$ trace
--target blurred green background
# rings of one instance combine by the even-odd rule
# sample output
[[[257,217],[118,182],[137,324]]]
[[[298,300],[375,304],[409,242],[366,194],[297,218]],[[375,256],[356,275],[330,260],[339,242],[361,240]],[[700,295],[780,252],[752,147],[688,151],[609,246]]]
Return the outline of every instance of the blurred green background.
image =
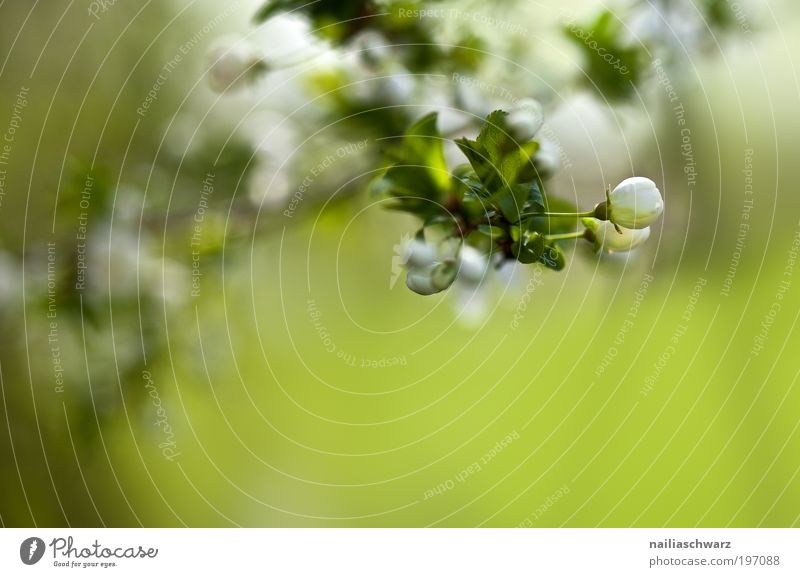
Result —
[[[746,3],[753,31],[735,29],[707,54],[684,61],[670,74],[687,122],[680,127],[663,86],[653,83],[629,103],[611,109],[572,86],[550,95],[565,107],[551,119],[571,162],[549,190],[590,207],[605,186],[637,173],[658,181],[668,207],[649,244],[628,259],[598,258],[583,246],[566,245],[569,265],[563,272],[527,270],[516,284],[495,283],[487,314],[475,319],[454,294],[422,298],[391,282],[396,245],[415,225],[360,193],[330,203],[344,175],[365,186],[377,168],[358,153],[342,156],[315,183],[319,200],[304,199],[296,215],[245,209],[253,143],[265,138],[250,109],[271,110],[270,86],[218,99],[203,80],[206,50],[223,33],[262,34],[267,47],[280,21],[255,30],[249,21],[258,4],[180,3],[111,4],[95,19],[90,2],[0,5],[0,129],[10,125],[21,88],[29,89],[15,136],[0,211],[2,259],[0,361],[0,522],[6,526],[797,526],[800,522],[800,404],[797,319],[800,312],[800,233],[798,80],[794,57],[800,52],[800,22],[794,3]],[[565,14],[539,7],[541,17],[520,44],[554,69],[579,66],[571,45],[551,45]],[[88,237],[106,248],[122,237],[128,252],[102,251],[88,268],[96,288],[74,291],[80,204],[87,174],[93,174]],[[202,224],[201,290],[192,296],[191,222],[201,199],[202,181],[215,162],[214,210]],[[287,145],[310,167],[361,135],[320,123],[320,134]],[[170,74],[149,111],[136,113],[166,62],[213,19],[216,23]],[[513,79],[508,89],[515,93],[559,74]],[[685,171],[684,128],[688,128],[696,182]],[[54,241],[58,278],[49,279],[47,246]],[[574,13],[591,15],[591,3],[571,2]],[[55,349],[63,366],[63,387],[56,382]],[[370,137],[364,154],[376,154],[382,143]]]

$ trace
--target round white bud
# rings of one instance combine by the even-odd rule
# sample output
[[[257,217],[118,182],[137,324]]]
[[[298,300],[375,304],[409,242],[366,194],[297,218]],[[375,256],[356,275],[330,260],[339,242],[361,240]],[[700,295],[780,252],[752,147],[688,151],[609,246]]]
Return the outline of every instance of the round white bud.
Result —
[[[641,229],[647,227],[660,216],[664,208],[664,203],[660,191],[652,180],[642,177],[633,177],[624,180],[610,192],[607,205],[605,209],[607,219],[621,227],[632,229]]]
[[[268,69],[268,65],[262,56],[254,46],[243,42],[226,42],[217,43],[207,53],[209,87],[214,91],[219,93],[239,88],[251,81],[258,73]]]
[[[509,112],[506,118],[506,125],[511,136],[518,142],[523,143],[532,140],[541,128],[544,122],[544,114],[542,106],[539,102],[533,99],[523,99],[516,104]]]
[[[404,261],[409,268],[421,268],[426,267],[432,264],[436,261],[437,251],[435,247],[418,239],[414,239],[407,243],[404,249],[403,254]]]
[[[478,284],[483,280],[489,266],[489,262],[483,254],[473,247],[466,245],[460,250],[458,276],[459,280],[471,284]]]

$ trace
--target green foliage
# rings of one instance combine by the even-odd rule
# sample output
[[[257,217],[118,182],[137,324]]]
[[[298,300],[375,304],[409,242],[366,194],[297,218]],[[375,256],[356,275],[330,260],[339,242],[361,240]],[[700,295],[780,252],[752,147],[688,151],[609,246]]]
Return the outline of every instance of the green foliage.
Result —
[[[515,257],[523,264],[530,264],[539,261],[544,253],[545,249],[545,242],[543,236],[535,232],[528,234],[512,244],[512,251]]]
[[[515,141],[506,129],[505,120],[507,114],[503,111],[494,111],[489,116],[476,141],[463,138],[456,142],[469,161],[482,185],[487,197],[488,204],[497,208],[510,223],[518,223],[524,211],[543,210],[543,198],[538,182],[519,182],[525,168],[533,166],[532,159],[539,147],[536,141],[520,144]]]
[[[507,112],[498,110],[490,114],[476,140],[461,138],[455,142],[470,163],[455,168],[451,174],[446,166],[442,139],[436,128],[436,113],[429,114],[413,125],[403,138],[400,146],[390,149],[389,153],[395,162],[372,186],[373,192],[392,199],[388,209],[409,213],[421,219],[424,227],[443,224],[450,227],[450,237],[477,239],[473,244],[494,243],[493,251],[527,264],[539,262],[557,271],[564,267],[563,252],[545,236],[550,232],[549,220],[544,214],[547,202],[542,181],[529,168],[539,146],[536,140],[520,144],[510,135],[505,122]]]
[[[566,35],[580,47],[584,58],[583,76],[582,81],[590,88],[597,91],[604,97],[612,101],[625,99],[633,95],[635,87],[640,81],[647,58],[646,52],[643,46],[629,43],[623,37],[623,24],[611,10],[605,10],[591,24],[584,26],[573,23],[568,24],[565,29]]]
[[[255,23],[263,23],[279,13],[300,13],[307,17],[315,33],[335,46],[346,45],[357,37],[359,33],[369,30],[379,32],[393,48],[394,56],[411,72],[428,72],[434,70],[445,72],[477,70],[483,59],[484,41],[469,31],[455,41],[452,46],[444,46],[438,40],[438,32],[433,19],[413,17],[421,8],[420,2],[400,1],[379,4],[369,0],[359,0],[348,2],[333,0],[269,0],[254,16]],[[434,4],[439,0],[427,0],[426,5]]]
[[[412,213],[426,220],[441,213],[446,197],[453,184],[445,161],[442,140],[436,127],[437,114],[433,113],[424,117],[412,126],[402,139],[400,146],[388,151],[397,161],[373,186],[373,190],[396,199],[388,208]]]
[[[352,21],[373,15],[378,12],[375,3],[370,0],[352,0],[345,2],[330,0],[319,0],[315,1],[301,0],[268,0],[256,13],[253,18],[256,23],[263,23],[280,12],[301,12],[308,16],[319,31],[326,26],[331,27],[342,25],[356,26],[357,24]]]

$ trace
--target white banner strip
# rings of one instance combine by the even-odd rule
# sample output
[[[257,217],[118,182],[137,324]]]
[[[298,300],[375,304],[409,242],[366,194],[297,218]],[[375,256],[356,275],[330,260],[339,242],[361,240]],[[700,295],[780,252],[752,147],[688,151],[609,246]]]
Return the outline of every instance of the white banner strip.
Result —
[[[634,576],[651,575],[687,575],[800,576],[800,529],[380,529],[0,529],[0,576],[65,574],[82,575],[268,575],[293,576],[421,576],[586,575]]]

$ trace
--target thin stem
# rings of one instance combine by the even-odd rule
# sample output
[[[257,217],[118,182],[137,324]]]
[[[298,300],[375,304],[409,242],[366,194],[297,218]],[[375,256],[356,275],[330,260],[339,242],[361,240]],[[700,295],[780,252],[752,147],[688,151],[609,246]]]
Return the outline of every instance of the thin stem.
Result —
[[[580,238],[585,236],[585,230],[583,231],[577,231],[569,233],[556,234],[550,235],[544,235],[544,238],[549,241],[553,241],[575,239]]]
[[[533,217],[537,216],[544,217],[570,217],[574,218],[591,217],[595,215],[595,210],[590,211],[574,213],[541,212],[533,213],[524,213],[519,216],[524,217]]]

